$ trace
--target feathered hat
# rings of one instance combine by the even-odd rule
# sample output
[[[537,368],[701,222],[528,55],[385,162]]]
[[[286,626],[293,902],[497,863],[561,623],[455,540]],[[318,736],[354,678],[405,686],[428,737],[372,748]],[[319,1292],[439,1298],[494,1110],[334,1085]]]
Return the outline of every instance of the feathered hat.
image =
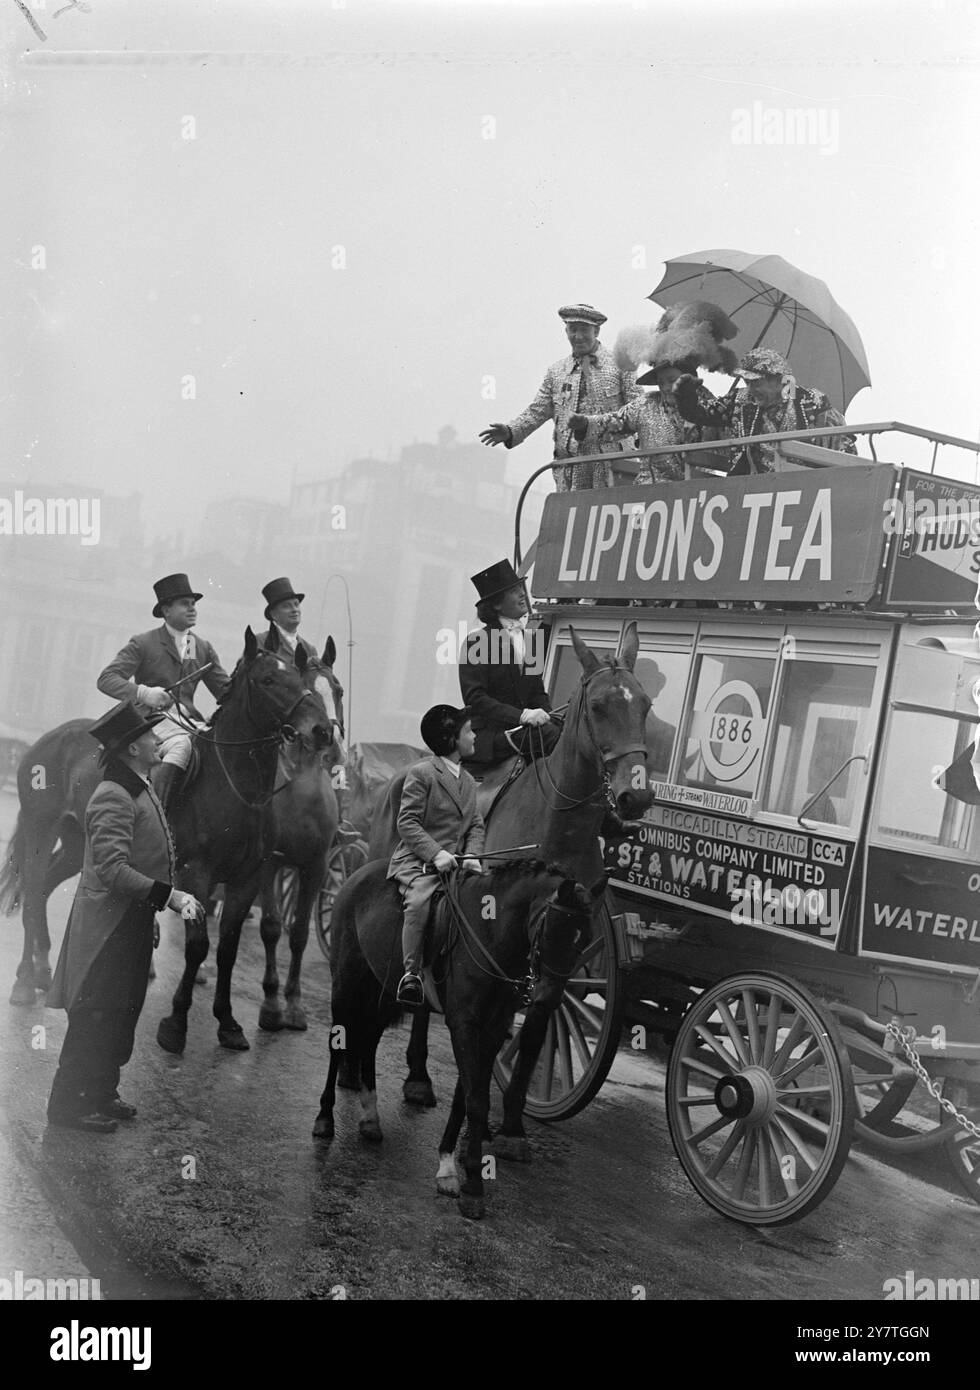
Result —
[[[669,365],[693,374],[699,365],[709,370],[734,374],[738,359],[733,350],[724,345],[724,340],[735,337],[739,330],[719,307],[706,301],[694,301],[673,306],[665,312],[656,326],[636,326],[625,329],[619,334],[613,351],[620,370],[635,370],[643,362],[651,369],[637,380],[639,384],[654,384],[657,371]]]

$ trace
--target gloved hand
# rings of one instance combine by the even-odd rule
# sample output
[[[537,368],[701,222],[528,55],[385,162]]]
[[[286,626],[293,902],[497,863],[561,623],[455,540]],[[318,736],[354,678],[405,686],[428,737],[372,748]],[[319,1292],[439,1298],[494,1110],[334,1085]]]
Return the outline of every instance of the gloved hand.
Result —
[[[462,862],[462,870],[477,874],[482,874],[482,867],[479,859],[474,857],[465,857]]]
[[[457,867],[457,861],[455,856],[449,852],[444,850],[440,850],[433,862],[435,869],[441,873],[445,873]]]
[[[542,708],[525,709],[521,714],[520,723],[523,725],[538,726],[542,726],[550,722],[550,713]]]
[[[173,696],[165,689],[161,687],[144,687],[140,699],[140,703],[154,711],[163,711],[173,703]]]
[[[203,921],[206,915],[205,909],[201,903],[190,894],[174,888],[167,905],[179,913],[185,921]]]

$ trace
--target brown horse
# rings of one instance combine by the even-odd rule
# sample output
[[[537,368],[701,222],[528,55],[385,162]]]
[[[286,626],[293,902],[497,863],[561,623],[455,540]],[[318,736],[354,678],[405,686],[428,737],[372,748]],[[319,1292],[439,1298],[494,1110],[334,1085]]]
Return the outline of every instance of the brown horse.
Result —
[[[259,1015],[259,1027],[267,1031],[307,1029],[307,1018],[301,1002],[301,966],[309,935],[310,916],[325,878],[327,853],[332,844],[340,821],[335,769],[342,769],[345,763],[344,738],[343,688],[333,671],[337,648],[329,635],[321,659],[308,661],[303,677],[305,685],[333,703],[330,744],[323,750],[307,747],[298,739],[282,751],[282,769],[289,780],[286,789],[272,799],[269,809],[273,824],[270,838],[275,848],[262,865],[260,935],[265,949],[266,965],[262,983],[264,999]],[[290,916],[288,924],[290,964],[284,992],[285,1008],[280,998],[276,953],[283,927],[282,912],[287,904]],[[277,889],[283,868],[295,871],[295,887],[287,896]],[[265,648],[274,653],[281,651],[277,628],[272,624]]]
[[[308,752],[325,748],[333,735],[323,699],[303,682],[308,663],[307,651],[299,646],[290,662],[261,648],[249,627],[244,652],[223,695],[209,730],[195,734],[201,769],[194,784],[175,797],[170,817],[176,843],[179,887],[206,903],[217,882],[226,885],[217,950],[217,979],[213,1004],[220,1045],[236,1051],[250,1047],[231,1010],[230,987],[242,924],[259,889],[263,864],[274,846],[275,820],[269,808],[275,797],[279,749],[284,739],[298,738]],[[206,921],[185,923],[185,969],[172,1000],[172,1013],[158,1025],[157,1042],[169,1053],[183,1052],[194,980],[210,946]]]
[[[554,868],[533,860],[496,865],[488,874],[458,876],[447,888],[448,900],[439,905],[430,944],[433,973],[450,1032],[459,1077],[439,1151],[437,1192],[460,1199],[460,1213],[473,1220],[484,1216],[482,1141],[487,1130],[492,1067],[525,987],[546,1007],[555,1007],[590,927],[591,901],[583,889]],[[384,1029],[402,1013],[394,992],[401,973],[401,905],[395,884],[387,879],[384,862],[362,866],[342,888],[335,903],[331,936],[332,1024],[342,1045],[331,1047],[329,1070],[313,1132],[315,1138],[333,1138],[336,1081],[343,1056],[360,1065],[361,1138],[375,1143],[382,1139],[376,1095],[376,1050]],[[468,1130],[462,1152],[464,1179],[461,1190],[453,1156],[465,1112]],[[527,1081],[516,1074],[512,1086],[516,1091]],[[523,1093],[513,1101],[523,1109]]]
[[[538,844],[536,853],[580,883],[595,884],[604,873],[598,836],[606,812],[611,809],[625,820],[636,818],[653,800],[647,784],[645,724],[651,701],[633,672],[638,649],[637,628],[632,622],[627,626],[621,658],[595,656],[572,629],[570,638],[584,673],[569,701],[563,731],[552,752],[527,766],[485,813],[487,852],[524,844]],[[410,1104],[435,1105],[435,1098],[427,1068],[427,1012],[421,1011],[414,1016],[406,1061],[410,1071],[402,1089]],[[371,833],[372,857],[385,859],[397,843],[395,826],[405,774],[394,777],[376,814]],[[502,1157],[528,1157],[520,1115],[505,1111],[499,1147]],[[542,1040],[548,1019],[544,1010],[535,1007],[524,1017],[529,1049]]]

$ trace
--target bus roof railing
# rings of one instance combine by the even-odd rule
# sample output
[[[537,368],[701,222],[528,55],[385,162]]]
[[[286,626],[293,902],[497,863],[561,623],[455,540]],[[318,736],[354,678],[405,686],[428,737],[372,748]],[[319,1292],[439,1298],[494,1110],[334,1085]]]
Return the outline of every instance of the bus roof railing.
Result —
[[[872,457],[870,462],[878,462],[873,436],[881,433],[892,432],[928,440],[934,445],[929,471],[933,472],[939,445],[948,445],[980,454],[980,442],[963,439],[895,421],[864,424],[816,427],[804,430],[780,432],[742,437],[707,440],[636,451],[575,456],[567,460],[553,460],[533,471],[524,484],[518,500],[515,518],[514,565],[519,573],[522,565],[521,538],[521,523],[523,507],[529,490],[538,477],[558,466],[576,465],[585,463],[614,461],[619,464],[642,459],[680,454],[726,450],[758,443],[769,444],[792,440],[799,441],[845,435],[867,435]]]

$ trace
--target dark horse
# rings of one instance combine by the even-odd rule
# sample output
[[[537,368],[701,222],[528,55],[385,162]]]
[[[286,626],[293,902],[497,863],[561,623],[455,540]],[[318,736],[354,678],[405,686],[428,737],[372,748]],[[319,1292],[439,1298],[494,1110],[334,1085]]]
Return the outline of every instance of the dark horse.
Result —
[[[325,880],[327,855],[341,819],[333,772],[345,763],[343,689],[333,670],[337,652],[332,637],[328,637],[320,661],[309,660],[303,675],[305,685],[333,703],[332,734],[326,750],[307,746],[301,739],[285,746],[280,757],[289,785],[270,802],[272,854],[262,863],[260,935],[265,949],[264,999],[259,1015],[259,1027],[268,1031],[307,1029],[307,1018],[301,1002],[301,967],[308,939],[311,912]],[[284,993],[285,1008],[280,998],[276,953],[282,930],[284,909],[288,911],[289,967]],[[280,651],[278,629],[272,624],[265,648],[275,653]],[[286,882],[282,869],[290,873],[290,892],[281,892],[276,886]]]
[[[525,983],[543,1008],[555,1007],[589,929],[591,902],[583,888],[537,860],[499,864],[487,874],[455,876],[435,915],[430,956],[457,1063],[458,1080],[447,1124],[439,1146],[438,1192],[459,1198],[462,1215],[477,1220],[484,1215],[482,1141],[487,1130],[492,1067],[514,1015]],[[334,906],[331,937],[332,1021],[344,1046],[331,1048],[329,1072],[313,1131],[316,1138],[333,1138],[335,1089],[342,1056],[360,1065],[361,1137],[376,1142],[383,1138],[377,1111],[375,1055],[383,1030],[403,1012],[393,996],[401,973],[401,904],[395,883],[386,879],[384,862],[365,865],[343,886]],[[521,1114],[527,1077],[516,1069],[505,1102]],[[468,1130],[461,1157],[465,1176],[461,1191],[453,1156],[465,1111]]]
[[[651,702],[633,672],[638,649],[637,629],[633,622],[627,626],[621,657],[597,658],[571,629],[571,641],[584,673],[568,704],[563,732],[551,754],[526,767],[488,811],[484,806],[487,851],[530,843],[539,844],[538,853],[566,876],[591,886],[601,880],[603,868],[598,836],[608,810],[631,820],[650,804],[652,797],[647,785],[645,725]],[[410,1071],[402,1091],[409,1104],[435,1105],[435,1098],[427,1068],[427,1011],[419,1011],[414,1017],[406,1060]],[[561,995],[537,1002],[525,1013],[517,1065],[527,1084],[546,1034],[549,1014],[560,1004]],[[376,813],[371,839],[371,858],[385,858],[395,846],[395,825],[405,773],[394,778]],[[503,1122],[493,1145],[499,1157],[526,1161],[530,1156],[520,1111],[505,1107]],[[584,950],[582,961],[599,948],[598,934]]]
[[[193,856],[209,852],[207,824],[215,826],[209,841],[214,860],[234,876],[242,874],[235,853],[242,850],[256,880],[266,840],[263,834],[268,813],[264,806],[273,790],[277,752],[287,721],[305,743],[325,747],[332,733],[322,699],[304,687],[301,668],[260,652],[250,628],[246,633],[245,652],[213,723],[221,732],[196,735],[202,763],[199,775],[178,796],[171,814],[181,864],[189,863]],[[92,720],[73,720],[43,736],[25,756],[17,773],[21,807],[7,862],[0,877],[0,907],[10,913],[19,903],[23,906],[24,950],[10,1002],[34,1004],[36,990],[50,986],[50,942],[46,913],[47,898],[57,885],[80,872],[84,847],[84,813],[89,797],[101,778],[97,745],[88,733]],[[205,902],[207,891],[197,873],[192,891]],[[232,920],[223,913],[220,938],[224,941]],[[202,925],[203,947],[199,960],[207,953],[206,927]],[[190,888],[190,879],[181,874],[181,886]],[[230,983],[229,966],[224,992],[226,1001]],[[221,873],[214,872],[211,882],[221,881]],[[237,950],[237,931],[230,960]]]

